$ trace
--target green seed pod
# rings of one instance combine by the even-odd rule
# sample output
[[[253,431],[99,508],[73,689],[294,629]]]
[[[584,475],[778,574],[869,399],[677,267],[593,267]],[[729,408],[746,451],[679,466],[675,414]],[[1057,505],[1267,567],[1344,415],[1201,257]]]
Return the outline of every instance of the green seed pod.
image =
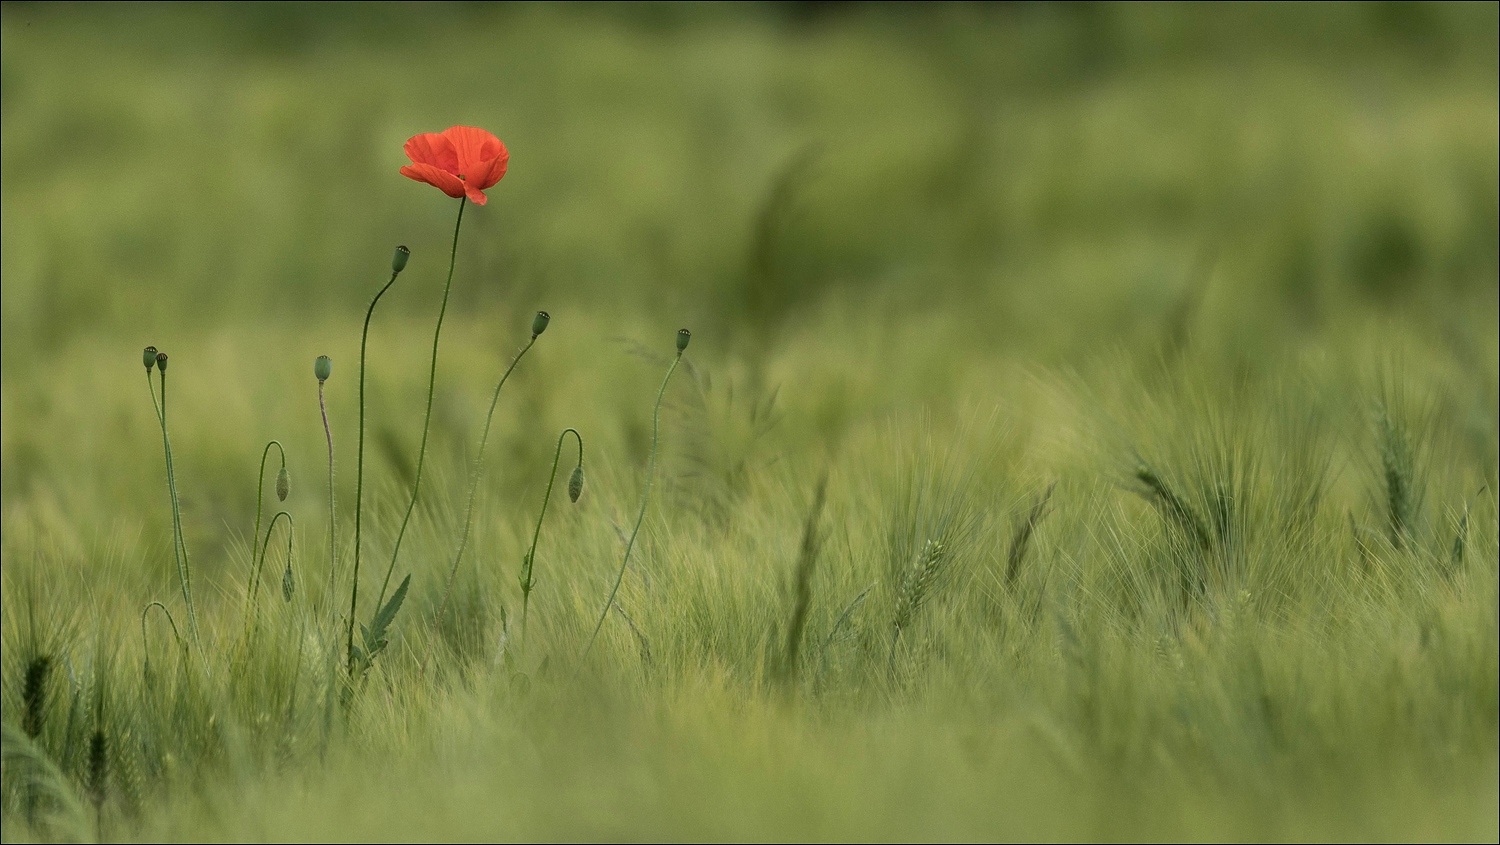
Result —
[[[168,356],[162,352],[157,352],[155,358],[156,364],[160,370],[164,373],[167,368]]]
[[[314,373],[320,383],[325,381],[331,376],[331,359],[327,356],[319,356],[315,361]]]
[[[143,351],[143,362],[148,374],[154,367],[156,362],[157,350],[154,346],[146,346]]]
[[[295,583],[292,569],[289,562],[284,571],[282,581],[282,593],[284,600],[289,603],[291,601],[295,587]]]
[[[289,472],[284,465],[278,473],[276,480],[276,493],[279,501],[285,501],[289,492]]]
[[[545,310],[537,312],[533,320],[532,327],[533,338],[539,336],[546,330],[550,321],[550,315]]]
[[[395,248],[392,263],[392,268],[393,274],[398,274],[403,271],[407,264],[410,256],[410,251],[405,245],[401,245]]]
[[[568,484],[568,494],[571,502],[577,502],[583,490],[585,477],[583,469],[580,463],[575,469],[570,476]]]
[[[684,328],[678,331],[676,341],[677,349],[679,353],[684,352],[690,341],[691,334],[688,329]]]

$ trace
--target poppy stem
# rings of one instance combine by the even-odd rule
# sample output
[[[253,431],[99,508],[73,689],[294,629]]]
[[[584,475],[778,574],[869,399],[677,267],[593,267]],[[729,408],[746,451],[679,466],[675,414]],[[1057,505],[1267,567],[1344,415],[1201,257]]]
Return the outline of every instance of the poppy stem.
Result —
[[[265,464],[269,454],[269,450],[274,446],[280,451],[281,465],[284,470],[286,466],[286,459],[283,446],[276,440],[271,440],[266,445],[263,451],[258,478],[257,507],[255,526],[252,532],[252,541],[251,558],[252,562],[256,559],[262,518],[262,505],[263,501]]]
[[[153,408],[158,418],[159,426],[162,421],[162,411],[160,406],[157,401],[155,386],[152,380],[150,371],[148,369],[147,374],[148,386],[153,404]]]
[[[355,663],[353,637],[354,631],[361,556],[362,500],[363,465],[365,424],[365,378],[368,329],[376,305],[385,292],[393,285],[399,275],[399,270],[394,269],[390,278],[370,302],[364,322],[361,340],[358,394],[359,402],[356,484],[356,503],[353,569],[346,655],[349,672],[353,672]]]
[[[653,412],[653,426],[652,447],[641,507],[626,548],[620,569],[600,617],[581,656],[585,659],[590,652],[606,618],[614,602],[628,564],[628,560],[644,517],[654,474],[659,432],[659,413],[666,387],[681,359],[683,352],[679,349],[661,385]]]
[[[434,334],[426,408],[412,495],[399,529],[393,548],[391,561],[386,572],[376,604],[378,610],[384,601],[395,566],[403,538],[418,498],[425,460],[425,453],[430,427],[440,335],[456,264],[456,255],[464,209],[467,203],[467,197],[463,197],[460,202],[450,253],[450,263]],[[353,614],[351,609],[351,643],[353,627]]]
[[[189,627],[194,640],[201,650],[201,641],[191,594],[190,565],[181,523],[179,500],[175,484],[175,475],[167,424],[167,408],[165,382],[165,366],[160,369],[161,390],[159,415],[163,437],[169,493],[173,514],[174,538],[174,552],[177,556],[180,584],[188,611]]]
[[[319,402],[328,450],[328,484],[330,511],[329,533],[330,537],[330,561],[329,565],[330,583],[328,602],[332,603],[337,559],[336,554],[337,543],[334,473],[334,449],[324,395],[324,382],[320,380],[318,386]]]
[[[523,609],[521,631],[521,655],[524,659],[526,651],[529,596],[535,584],[533,576],[535,554],[541,529],[555,480],[562,447],[567,435],[571,432],[578,442],[579,456],[577,467],[581,470],[583,463],[583,444],[580,433],[575,428],[567,428],[559,436],[554,456],[554,462],[535,529],[531,545],[524,559],[520,584],[523,596]]]
[[[537,340],[538,335],[534,334],[516,354],[497,384],[493,393],[473,469],[464,522],[458,546],[451,565],[434,627],[440,630],[449,601],[457,570],[468,540],[477,490],[481,478],[484,455],[495,409],[501,389],[521,359]],[[425,657],[422,665],[424,669],[429,659]]]
[[[284,516],[288,523],[288,557],[290,561],[291,535],[295,529],[292,515],[285,511],[279,511],[272,519],[267,529],[264,541],[260,546],[259,555],[255,560],[250,582],[247,586],[245,617],[246,632],[248,636],[252,611],[255,605],[265,558],[269,545],[269,541],[276,525]]]

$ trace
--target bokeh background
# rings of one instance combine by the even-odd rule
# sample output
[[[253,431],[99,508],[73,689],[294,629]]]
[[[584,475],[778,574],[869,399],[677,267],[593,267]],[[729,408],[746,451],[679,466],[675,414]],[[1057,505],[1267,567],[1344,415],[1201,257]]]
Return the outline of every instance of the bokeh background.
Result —
[[[938,313],[963,338],[1055,357],[1156,331],[1201,283],[1208,326],[1253,337],[1317,331],[1351,307],[1437,323],[1494,299],[1496,270],[1496,13],[1492,5],[1333,4],[1326,7],[997,4],[457,5],[121,7],[6,3],[4,17],[4,327],[7,375],[84,337],[165,333],[262,320],[310,329],[360,310],[394,242],[410,242],[427,273],[439,273],[452,210],[442,198],[394,174],[406,136],[463,122],[490,128],[510,146],[514,164],[491,204],[472,218],[457,295],[465,316],[538,305],[699,325],[709,336],[764,335],[829,314],[921,319]]]

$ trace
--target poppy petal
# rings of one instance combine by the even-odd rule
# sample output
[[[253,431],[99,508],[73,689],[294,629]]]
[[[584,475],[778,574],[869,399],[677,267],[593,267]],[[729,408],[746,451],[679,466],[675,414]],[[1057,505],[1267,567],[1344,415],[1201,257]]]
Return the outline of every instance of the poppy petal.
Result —
[[[462,172],[458,167],[459,159],[453,144],[445,135],[437,133],[423,133],[411,137],[404,146],[404,152],[414,164],[430,165],[455,175]]]
[[[457,167],[455,172],[463,175],[470,180],[477,176],[488,175],[490,162],[500,156],[507,155],[504,145],[497,137],[483,129],[466,126],[454,126],[444,131],[442,135],[455,151]]]
[[[400,174],[414,180],[426,183],[438,188],[451,197],[457,198],[465,196],[466,188],[464,181],[453,174],[433,165],[419,162],[400,168]]]
[[[467,177],[467,181],[482,189],[487,189],[497,184],[506,173],[508,166],[508,152],[502,147],[501,153],[496,157],[475,167],[475,175]]]
[[[487,197],[477,185],[468,183],[466,180],[464,183],[468,199],[477,205],[485,205],[487,202]]]

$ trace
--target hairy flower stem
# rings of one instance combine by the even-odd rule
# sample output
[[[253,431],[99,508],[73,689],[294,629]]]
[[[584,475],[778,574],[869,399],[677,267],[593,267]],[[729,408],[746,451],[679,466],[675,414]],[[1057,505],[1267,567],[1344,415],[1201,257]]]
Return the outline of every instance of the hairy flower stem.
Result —
[[[587,657],[610,610],[623,579],[628,563],[629,557],[645,514],[654,473],[659,431],[659,414],[662,401],[667,385],[682,357],[682,353],[679,349],[662,383],[653,411],[653,428],[652,447],[641,507],[627,545],[619,572],[599,618],[581,657]]]
[[[180,584],[189,616],[189,628],[195,642],[201,648],[201,641],[191,594],[190,566],[181,524],[180,507],[175,481],[175,475],[167,424],[167,407],[165,383],[165,373],[163,368],[160,372],[161,384],[161,394],[158,415],[163,437],[166,467],[170,501],[173,513],[174,547]],[[154,389],[152,395],[154,406],[157,402]],[[148,370],[148,387],[152,384]]]
[[[533,578],[534,558],[540,532],[554,484],[562,447],[567,434],[572,433],[578,442],[579,456],[577,467],[581,470],[583,463],[583,444],[579,432],[572,428],[566,428],[559,436],[554,456],[554,461],[530,548],[525,556],[520,581],[523,598],[523,609],[521,631],[521,654],[524,659],[526,650],[529,598],[535,583]]]
[[[329,520],[330,559],[329,564],[329,601],[331,605],[335,583],[337,538],[334,475],[334,449],[324,395],[324,382],[320,380],[318,386],[318,396],[327,445],[328,455],[328,488],[330,515]]]
[[[146,605],[141,614],[141,630],[144,660],[143,673],[148,684],[152,679],[149,641],[147,637],[147,618],[152,607],[160,610],[170,625],[175,641],[185,660],[188,654],[188,648],[181,636],[175,621],[166,605],[159,601],[152,601]]]
[[[411,498],[402,520],[393,548],[391,560],[375,605],[377,609],[382,606],[397,560],[404,535],[418,498],[425,460],[425,453],[430,427],[440,335],[456,263],[456,255],[463,214],[467,201],[467,197],[461,199],[450,252],[450,264],[444,289],[434,335],[429,377],[429,383],[424,421]],[[350,640],[352,646],[353,610],[351,607]]]
[[[362,330],[358,390],[359,407],[356,482],[356,502],[353,567],[351,593],[351,609],[349,615],[346,659],[351,671],[354,665],[354,647],[353,638],[361,556],[362,500],[363,466],[365,424],[365,386],[366,352],[369,325],[376,305],[385,292],[393,285],[399,275],[399,270],[393,270],[389,280],[374,297],[369,305]]]
[[[465,518],[456,552],[452,562],[434,626],[440,629],[448,605],[460,560],[466,548],[471,526],[473,510],[482,473],[483,460],[494,412],[502,388],[521,359],[537,340],[538,335],[534,334],[516,354],[499,381],[493,393],[477,454],[475,458],[466,508]],[[387,580],[391,577],[388,571]]]
[[[264,561],[271,536],[276,524],[282,517],[286,517],[288,523],[287,540],[287,552],[289,564],[292,552],[293,535],[295,528],[291,514],[285,511],[279,511],[272,519],[260,548],[259,556],[255,563],[250,583],[247,589],[247,600],[245,614],[245,623],[248,631],[251,611],[258,593]]]
[[[271,440],[266,445],[263,451],[258,478],[257,507],[256,522],[251,536],[252,542],[251,557],[252,563],[256,558],[258,548],[257,546],[262,518],[262,508],[264,488],[264,474],[266,460],[273,445],[280,451],[281,466],[284,471],[286,464],[286,458],[283,446],[276,440]]]
[[[156,608],[164,615],[170,626],[175,640],[179,647],[186,653],[186,645],[182,639],[174,619],[166,605],[159,601],[152,601],[146,605],[141,614],[141,627],[143,642],[143,649],[149,662],[149,643],[147,639],[147,617],[151,609]]]

